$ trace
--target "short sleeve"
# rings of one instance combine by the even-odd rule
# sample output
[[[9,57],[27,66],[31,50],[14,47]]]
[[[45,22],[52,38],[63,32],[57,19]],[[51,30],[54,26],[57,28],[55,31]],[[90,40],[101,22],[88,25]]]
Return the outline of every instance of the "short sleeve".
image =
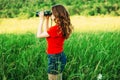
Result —
[[[48,29],[47,32],[50,36],[51,37],[56,37],[57,33],[56,28],[54,27],[52,27]]]

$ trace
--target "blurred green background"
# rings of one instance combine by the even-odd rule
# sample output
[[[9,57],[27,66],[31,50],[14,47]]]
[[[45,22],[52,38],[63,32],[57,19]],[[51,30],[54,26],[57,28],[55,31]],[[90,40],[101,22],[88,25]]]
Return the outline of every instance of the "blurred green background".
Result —
[[[91,15],[89,16],[100,15],[105,15],[120,16],[120,1],[118,0],[0,0],[0,17],[3,18],[7,18],[22,17],[20,16],[28,18],[31,17],[35,17],[35,12],[37,11],[46,10],[50,9],[52,5],[59,4],[63,4],[67,9],[68,10],[69,10],[70,15],[82,15],[87,16]]]

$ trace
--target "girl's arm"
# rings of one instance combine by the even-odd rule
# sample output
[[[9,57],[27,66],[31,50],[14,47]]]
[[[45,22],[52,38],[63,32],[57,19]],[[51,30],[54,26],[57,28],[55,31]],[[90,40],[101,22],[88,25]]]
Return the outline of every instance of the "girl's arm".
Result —
[[[38,27],[37,36],[37,38],[42,38],[49,37],[49,33],[48,35],[47,31],[49,24],[49,16],[48,18],[46,17],[45,27],[43,33],[42,30],[44,19],[44,12],[40,12],[39,17],[40,15],[40,23]]]
[[[44,31],[47,31],[49,27],[49,16],[46,16],[45,19],[45,26]]]

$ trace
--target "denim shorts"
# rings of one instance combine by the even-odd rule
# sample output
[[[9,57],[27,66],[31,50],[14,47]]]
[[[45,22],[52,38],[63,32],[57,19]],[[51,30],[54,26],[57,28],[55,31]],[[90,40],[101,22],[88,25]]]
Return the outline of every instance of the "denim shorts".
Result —
[[[62,52],[58,54],[48,54],[48,73],[50,74],[54,74],[54,75],[62,73],[66,64],[66,57],[64,53],[65,52]]]

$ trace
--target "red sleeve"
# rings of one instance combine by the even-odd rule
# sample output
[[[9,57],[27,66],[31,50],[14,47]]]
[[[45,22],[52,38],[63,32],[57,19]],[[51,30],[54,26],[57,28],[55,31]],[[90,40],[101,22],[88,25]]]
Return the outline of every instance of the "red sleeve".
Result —
[[[55,37],[57,35],[56,32],[57,34],[56,29],[55,27],[50,27],[52,28],[49,28],[47,32],[50,36],[51,37]]]

